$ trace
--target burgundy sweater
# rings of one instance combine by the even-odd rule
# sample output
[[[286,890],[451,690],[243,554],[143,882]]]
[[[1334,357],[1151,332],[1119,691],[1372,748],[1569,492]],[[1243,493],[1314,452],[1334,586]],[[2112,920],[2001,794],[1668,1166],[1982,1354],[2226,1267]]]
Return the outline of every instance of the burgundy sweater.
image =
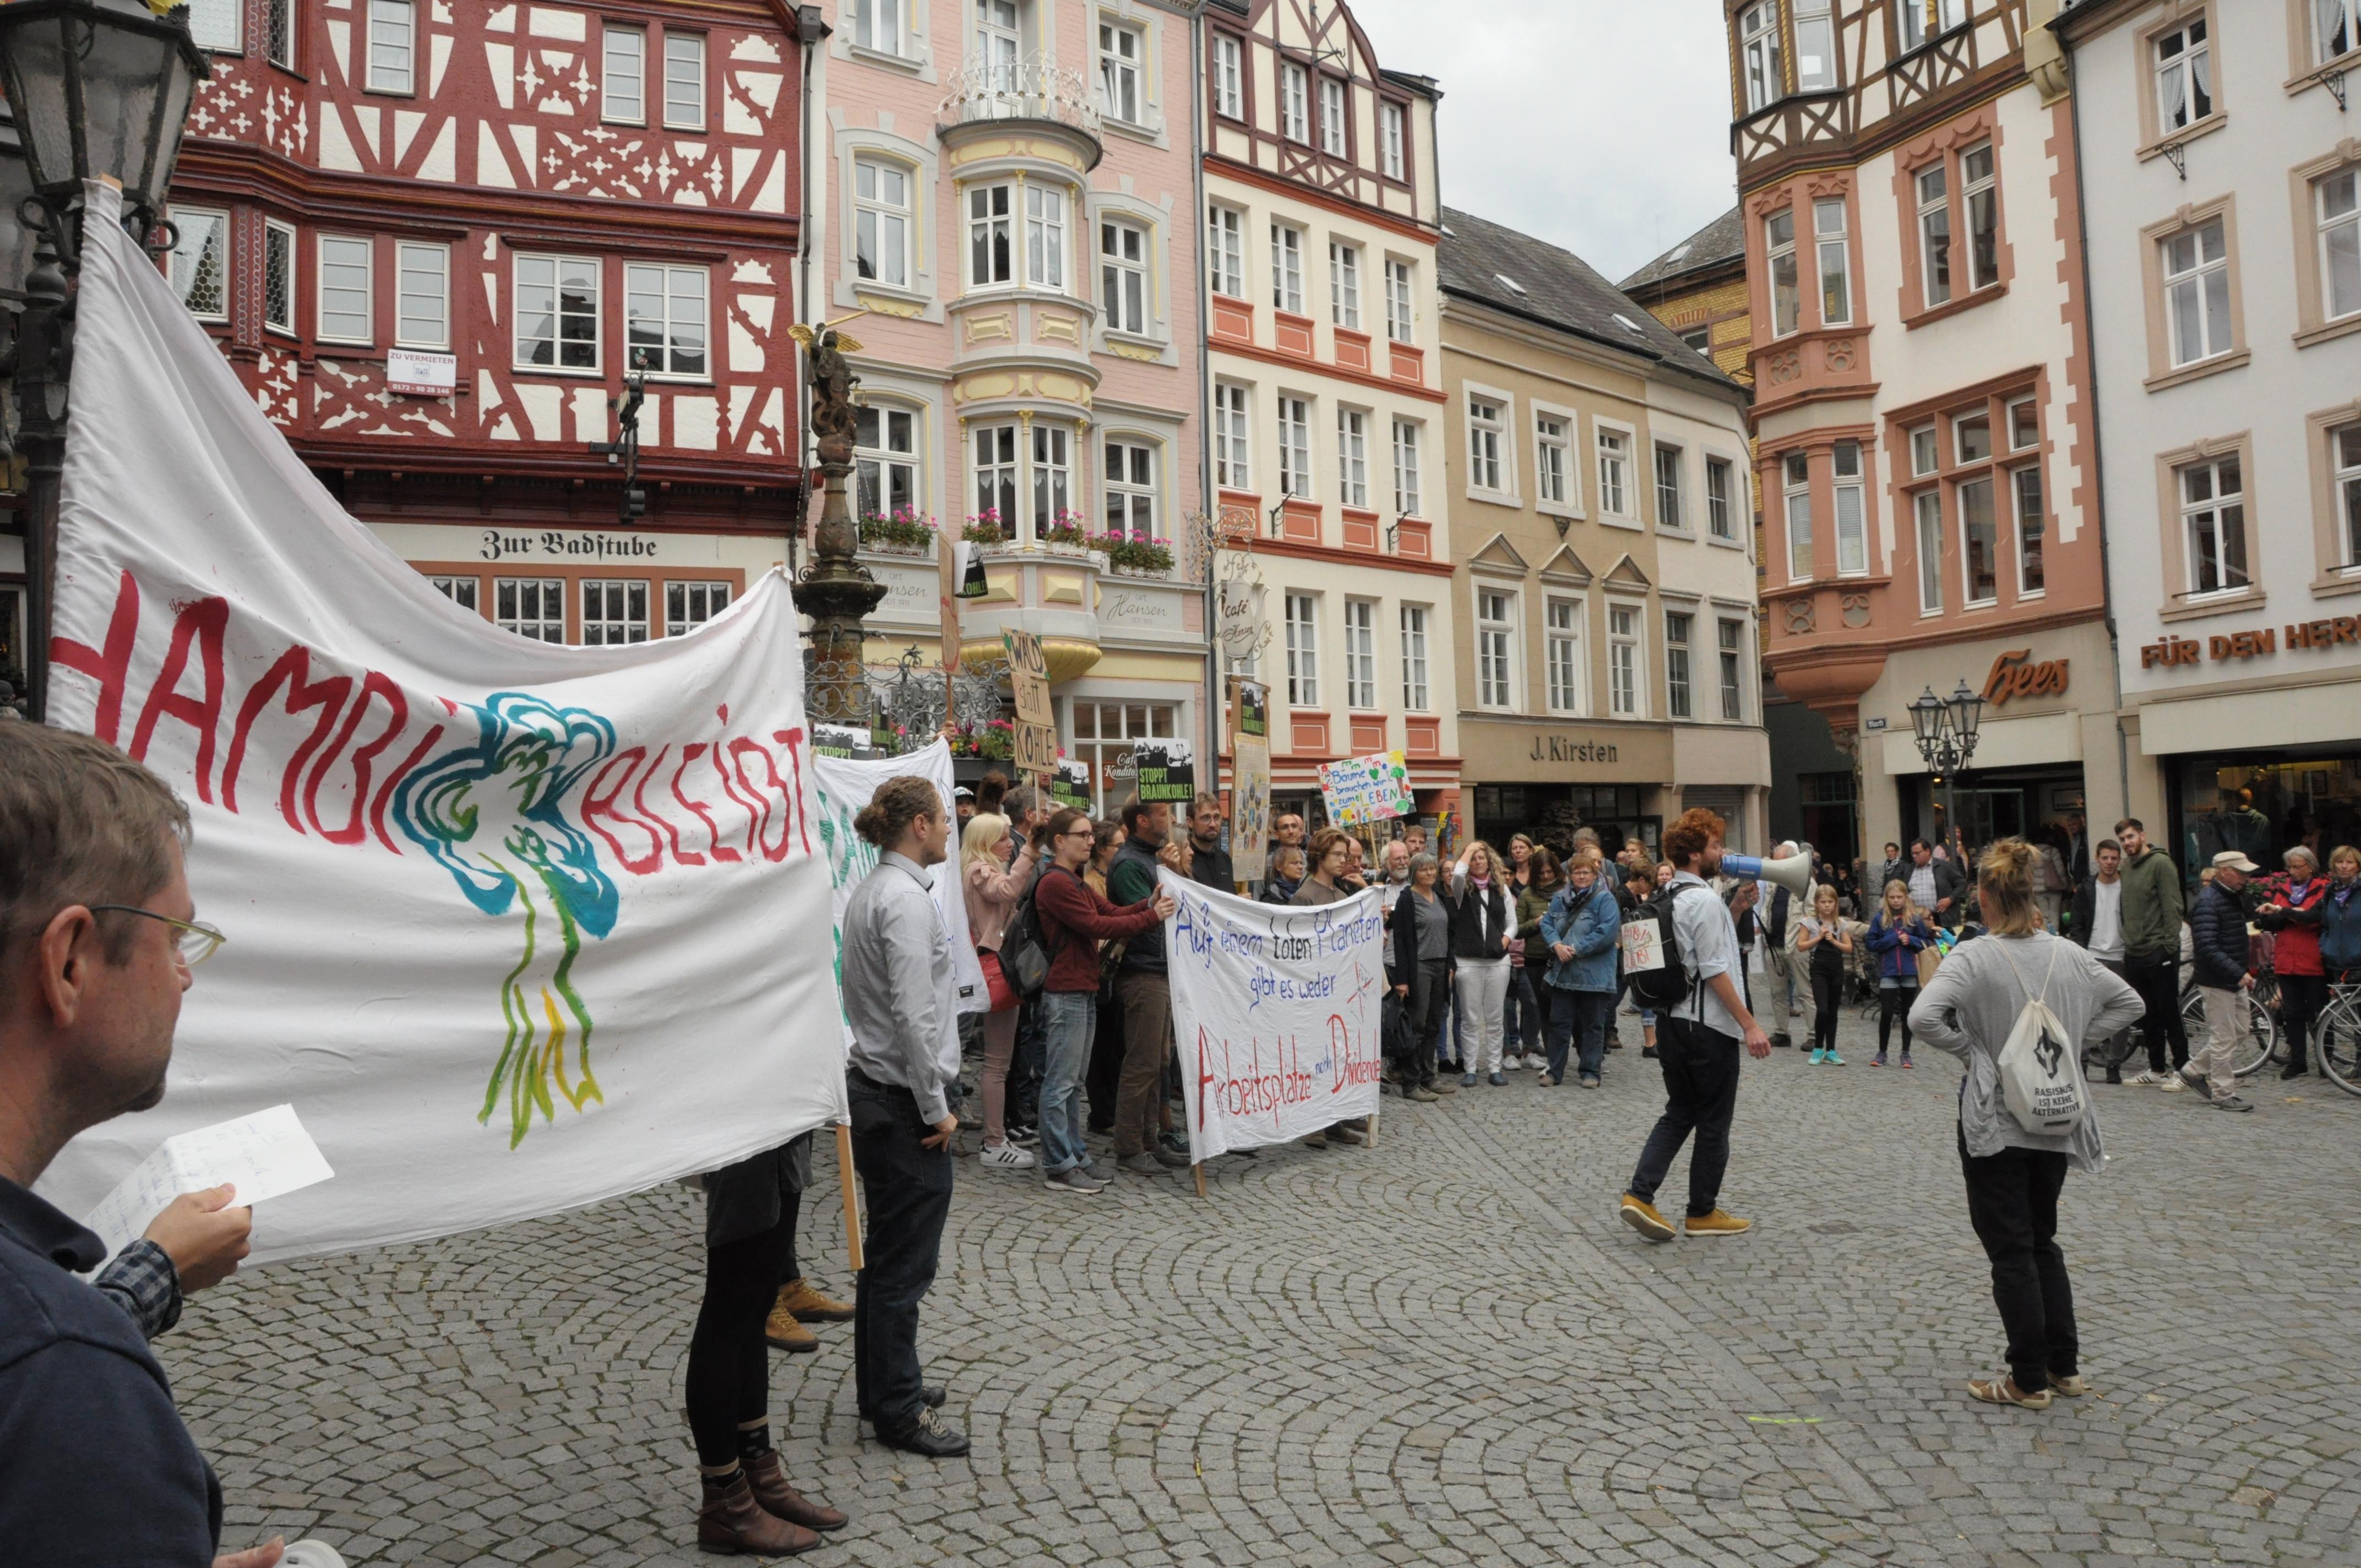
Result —
[[[1043,988],[1048,992],[1092,992],[1099,989],[1099,941],[1130,938],[1158,924],[1152,897],[1127,907],[1115,906],[1077,876],[1055,866],[1042,871],[1033,891],[1045,938],[1054,957]]]

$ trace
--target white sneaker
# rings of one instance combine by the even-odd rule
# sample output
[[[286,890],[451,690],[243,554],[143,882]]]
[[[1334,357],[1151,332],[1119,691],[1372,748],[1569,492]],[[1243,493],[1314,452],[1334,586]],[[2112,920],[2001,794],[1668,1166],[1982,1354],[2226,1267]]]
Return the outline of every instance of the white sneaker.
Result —
[[[1009,1170],[1030,1170],[1038,1164],[1035,1154],[1005,1141],[1001,1146],[983,1147],[978,1156],[980,1164],[987,1168]]]
[[[2143,1070],[2124,1080],[2126,1086],[2155,1087],[2163,1081],[2161,1076],[2149,1069]]]
[[[2168,1074],[2157,1080],[2156,1086],[2161,1092],[2186,1092],[2191,1085],[2178,1071]]]

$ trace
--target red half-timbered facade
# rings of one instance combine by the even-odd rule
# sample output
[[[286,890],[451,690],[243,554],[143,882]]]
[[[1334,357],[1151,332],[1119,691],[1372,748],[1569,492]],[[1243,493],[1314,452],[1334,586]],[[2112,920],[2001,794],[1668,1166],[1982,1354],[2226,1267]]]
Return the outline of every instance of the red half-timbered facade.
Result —
[[[785,553],[801,492],[796,310],[802,101],[796,8],[781,0],[680,0],[585,5],[454,0],[196,0],[192,28],[212,60],[173,188],[172,280],[271,419],[346,505],[462,603],[523,634],[572,642],[632,641],[686,630],[723,608]],[[618,401],[633,369],[645,376],[638,428],[644,515],[619,523],[622,467],[590,448],[619,440]]]

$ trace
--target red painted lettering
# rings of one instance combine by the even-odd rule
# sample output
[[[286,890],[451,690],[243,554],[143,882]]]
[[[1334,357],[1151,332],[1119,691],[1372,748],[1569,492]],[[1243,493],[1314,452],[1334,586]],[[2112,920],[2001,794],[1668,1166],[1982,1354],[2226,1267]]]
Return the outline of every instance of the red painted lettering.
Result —
[[[407,726],[407,702],[395,682],[372,670],[364,675],[361,690],[332,743],[321,754],[310,775],[304,796],[305,814],[313,825],[329,842],[345,845],[359,843],[367,835],[364,812],[368,802],[371,764]],[[351,809],[345,826],[331,829],[320,821],[317,801],[324,780],[346,749],[368,709],[372,694],[383,699],[387,709],[386,726],[375,739],[352,754]]]
[[[176,615],[167,654],[137,721],[129,755],[144,762],[159,720],[169,716],[189,725],[196,732],[195,786],[200,801],[212,803],[211,778],[215,741],[223,701],[223,641],[228,616],[227,600],[212,597],[182,607]],[[178,688],[186,669],[192,642],[200,652],[202,689],[196,696],[182,695]]]
[[[675,769],[670,784],[672,796],[700,821],[708,828],[708,844],[716,861],[741,860],[736,851],[724,850],[719,843],[719,828],[703,802],[689,798],[682,793],[681,780],[689,764],[706,753],[708,749],[706,743],[697,742],[684,745],[681,762]],[[678,854],[681,864],[706,864],[705,856],[683,851]]]
[[[370,806],[369,821],[371,832],[390,850],[398,855],[402,851],[385,831],[384,817],[390,798],[404,777],[423,761],[445,732],[445,726],[435,724],[394,769],[390,771]]]
[[[603,764],[585,795],[582,811],[583,824],[612,848],[622,867],[638,876],[654,872],[661,864],[663,843],[653,829],[643,823],[613,808],[616,798],[630,783],[631,773],[646,758],[644,747],[633,745]],[[600,822],[602,817],[646,835],[650,846],[644,855],[634,855]],[[612,788],[605,788],[609,775],[620,773]]]
[[[280,686],[287,688],[282,710],[291,716],[316,707],[322,714],[309,736],[298,746],[287,762],[280,791],[280,809],[291,827],[303,830],[296,811],[297,788],[303,767],[336,720],[354,681],[347,675],[334,675],[313,683],[310,678],[311,651],[301,643],[290,647],[250,689],[241,705],[223,774],[223,805],[229,810],[237,811],[236,787],[252,726]]]
[[[728,749],[741,786],[762,802],[760,817],[754,825],[754,845],[758,845],[765,860],[774,863],[785,859],[792,847],[791,831],[796,814],[784,780],[780,776],[771,753],[761,742],[746,736],[730,742]],[[769,790],[776,792],[782,804],[781,830],[775,849],[768,839],[770,810],[768,795],[747,776],[747,758],[750,754],[763,761]]]
[[[117,598],[102,650],[53,633],[49,652],[52,667],[80,670],[101,683],[93,718],[92,734],[111,745],[116,743],[126,684],[128,666],[137,637],[140,602],[139,589],[128,570],[121,572]]]
[[[806,740],[806,731],[800,727],[773,731],[773,740],[785,744],[793,775],[795,791],[792,809],[802,841],[803,850],[808,856],[811,852],[807,813],[801,811],[803,783],[801,775],[800,750]]]

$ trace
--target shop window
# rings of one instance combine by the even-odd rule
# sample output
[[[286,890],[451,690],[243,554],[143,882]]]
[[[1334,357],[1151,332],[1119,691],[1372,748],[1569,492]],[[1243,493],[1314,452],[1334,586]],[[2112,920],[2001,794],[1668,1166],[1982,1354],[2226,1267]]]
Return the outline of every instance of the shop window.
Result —
[[[1180,712],[1173,704],[1095,702],[1078,698],[1071,704],[1071,743],[1068,749],[1071,754],[1090,766],[1096,800],[1096,815],[1111,817],[1136,788],[1137,770],[1130,758],[1136,741],[1174,739],[1180,733]]]
[[[582,641],[585,646],[617,645],[645,642],[649,635],[649,583],[642,579],[584,579],[581,584]]]
[[[562,578],[499,577],[494,580],[494,620],[497,626],[522,636],[552,643],[566,641],[565,582]]]
[[[668,581],[664,586],[665,619],[664,636],[684,635],[721,613],[732,601],[733,588],[730,583],[715,581]]]
[[[431,576],[430,585],[460,608],[471,612],[478,611],[479,579],[474,576]]]

